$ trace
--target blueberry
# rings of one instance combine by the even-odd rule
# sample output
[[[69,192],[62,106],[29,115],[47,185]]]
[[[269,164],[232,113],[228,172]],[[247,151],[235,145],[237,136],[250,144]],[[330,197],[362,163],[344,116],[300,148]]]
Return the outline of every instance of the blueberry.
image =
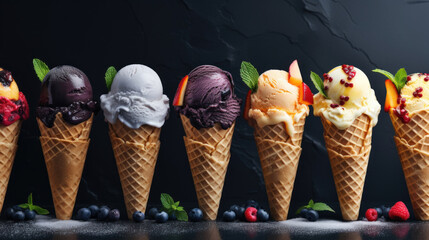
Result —
[[[173,211],[170,215],[169,213],[169,218],[168,219],[169,221],[173,221],[177,220],[177,218],[174,212]]]
[[[101,207],[98,212],[97,217],[98,220],[102,221],[107,219],[110,209],[106,207]]]
[[[18,222],[19,221],[23,221],[25,219],[25,215],[24,212],[20,211],[16,211],[13,216],[13,220]]]
[[[91,218],[96,218],[99,210],[99,207],[95,205],[91,205],[87,208],[90,210],[91,214]]]
[[[90,219],[91,215],[91,211],[87,208],[82,208],[78,210],[76,218],[79,220],[86,221],[88,221]]]
[[[162,211],[162,212],[156,214],[155,219],[157,223],[163,223],[167,222],[168,218],[168,214],[166,212]]]
[[[237,214],[236,212],[236,217],[238,220],[245,221],[245,214],[244,214],[246,209],[244,207],[240,207],[238,210]]]
[[[307,220],[310,221],[312,221],[313,222],[318,220],[319,216],[318,212],[314,210],[310,209],[312,210],[308,210],[307,216]]]
[[[383,207],[382,210],[383,218],[384,216],[385,220],[389,220],[390,219],[389,216],[389,212],[391,208],[389,207]]]
[[[228,222],[230,222],[235,221],[236,217],[236,215],[234,211],[230,210],[226,211],[223,214],[223,221]]]
[[[259,209],[259,205],[258,202],[257,202],[253,200],[249,200],[246,202],[245,209],[247,209],[249,207],[253,207],[257,209]]]
[[[300,216],[303,218],[307,218],[307,214],[309,210],[310,209],[304,208],[303,208],[300,213]]]
[[[20,207],[18,206],[20,205],[15,205],[12,207],[15,212],[19,211],[23,211],[25,210]]]
[[[118,209],[114,209],[110,211],[109,210],[108,216],[108,220],[111,221],[116,221],[120,219],[120,213]]]
[[[15,212],[14,209],[9,207],[9,208],[6,209],[5,212],[7,219],[13,219],[13,216]]]
[[[377,207],[377,208],[374,209],[377,211],[378,218],[381,218],[383,216],[383,212],[382,209]]]
[[[257,220],[261,222],[265,222],[268,221],[269,217],[269,214],[263,209],[259,209],[257,212]]]
[[[155,219],[156,214],[160,213],[159,212],[157,208],[150,208],[147,215],[148,219],[153,219],[151,220]]]
[[[141,222],[143,221],[145,217],[144,213],[143,213],[140,211],[135,211],[133,214],[133,220],[136,222]]]
[[[27,208],[24,212],[25,218],[25,220],[34,220],[36,216],[36,215],[35,211],[28,209]]]
[[[188,216],[189,220],[193,222],[198,222],[202,220],[203,216],[203,215],[202,211],[198,208],[195,208],[190,211],[189,210]]]
[[[240,207],[241,206],[236,205],[232,205],[229,210],[234,211],[236,214],[237,216],[238,211]]]

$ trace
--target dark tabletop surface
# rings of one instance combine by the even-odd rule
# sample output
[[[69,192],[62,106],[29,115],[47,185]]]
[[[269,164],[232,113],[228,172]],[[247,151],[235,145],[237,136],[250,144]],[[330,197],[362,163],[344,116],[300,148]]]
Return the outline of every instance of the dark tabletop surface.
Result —
[[[66,240],[85,239],[133,239],[137,240],[144,239],[208,239],[212,240],[221,239],[322,239],[326,240],[333,239],[349,239],[353,240],[374,239],[427,239],[429,235],[429,222],[408,222],[398,223],[377,221],[377,222],[358,221],[354,222],[343,222],[332,220],[321,220],[317,222],[309,222],[301,218],[294,219],[282,222],[251,223],[237,222],[232,223],[220,222],[201,222],[197,223],[176,221],[163,224],[158,224],[150,220],[146,220],[142,223],[137,223],[122,220],[114,223],[107,223],[92,221],[86,222],[72,221],[59,221],[44,217],[38,217],[37,221],[17,223],[6,221],[0,222],[0,239],[62,239]]]

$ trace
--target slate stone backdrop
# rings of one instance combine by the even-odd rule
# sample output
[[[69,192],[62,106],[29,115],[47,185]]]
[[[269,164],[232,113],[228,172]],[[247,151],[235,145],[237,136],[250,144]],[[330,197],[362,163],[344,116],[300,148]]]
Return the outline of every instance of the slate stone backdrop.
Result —
[[[180,79],[196,66],[203,64],[212,64],[231,72],[235,80],[237,96],[244,99],[248,89],[240,79],[239,72],[241,60],[251,61],[260,72],[270,69],[286,69],[294,59],[298,59],[305,82],[316,92],[309,79],[310,70],[321,74],[340,64],[351,64],[363,70],[369,78],[379,101],[383,106],[385,96],[384,77],[370,71],[376,67],[394,71],[404,66],[409,73],[429,71],[427,61],[429,54],[427,43],[429,36],[424,23],[429,22],[429,1],[423,0],[393,1],[277,0],[260,1],[252,0],[233,1],[167,0],[153,1],[35,1],[1,0],[0,5],[0,66],[11,71],[21,90],[26,94],[31,110],[30,119],[24,122],[19,142],[19,147],[9,184],[5,206],[24,202],[29,193],[33,192],[36,203],[52,208],[50,188],[39,140],[39,132],[35,118],[35,108],[39,98],[40,83],[33,70],[32,61],[34,57],[42,59],[51,67],[63,64],[73,65],[84,71],[91,81],[96,99],[106,91],[103,75],[107,67],[112,65],[119,69],[128,64],[137,63],[148,65],[158,73],[163,82],[165,94],[172,100]],[[373,144],[363,197],[361,212],[370,207],[382,204],[388,205],[401,200],[411,207],[401,167],[393,139],[394,132],[388,114],[381,112],[378,125],[374,129]],[[104,204],[124,209],[120,183],[103,115],[99,114],[95,119],[91,135],[91,141],[76,204],[83,206],[93,203]],[[196,206],[197,202],[182,137],[184,133],[179,119],[174,111],[170,111],[170,117],[162,129],[161,148],[149,200],[149,205],[158,204],[160,193],[167,192],[190,208]],[[337,198],[329,162],[322,135],[322,123],[311,113],[306,122],[302,156],[300,160],[291,206],[291,213],[310,199],[330,203],[338,210]],[[258,156],[251,129],[243,119],[238,119],[231,151],[232,155],[226,178],[221,205],[221,211],[233,203],[254,199],[267,206],[266,194]]]

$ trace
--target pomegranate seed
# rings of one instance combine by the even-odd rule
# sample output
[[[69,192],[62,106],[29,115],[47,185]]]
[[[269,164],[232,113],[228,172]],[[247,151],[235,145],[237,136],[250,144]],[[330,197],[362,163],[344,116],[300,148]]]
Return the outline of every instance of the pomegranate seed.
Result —
[[[413,92],[413,96],[416,97],[417,97],[418,93],[417,92]]]
[[[421,87],[419,87],[417,88],[416,89],[417,92],[422,92],[423,90],[423,88]]]
[[[353,83],[349,83],[349,87],[352,88],[353,87]]]
[[[405,98],[401,98],[401,103],[405,103],[406,101],[406,99]]]
[[[401,98],[399,96],[397,99],[397,104],[400,104]]]
[[[344,64],[343,63],[342,68],[346,68],[347,66],[348,65]]]
[[[410,81],[411,80],[411,76],[407,76],[407,81]]]
[[[328,74],[326,73],[324,73],[323,76],[324,79],[328,79]]]
[[[344,73],[348,75],[349,74],[349,70],[347,69],[342,70],[344,71]]]
[[[425,77],[424,80],[424,81],[428,82],[426,81],[429,81],[429,77]]]
[[[350,75],[353,77],[355,77],[356,73],[356,71],[352,71]]]
[[[353,70],[354,67],[351,65],[348,67],[349,70]]]
[[[333,80],[332,76],[331,78],[330,76],[328,80],[330,81],[328,82],[330,82],[334,81]]]
[[[344,85],[346,86],[344,87],[348,87],[349,85],[350,84],[346,82]]]
[[[347,78],[349,80],[351,80],[353,77],[349,75]]]
[[[325,91],[328,90],[328,86],[325,86],[324,89]]]
[[[346,103],[344,101],[339,101],[341,102],[338,104],[343,105]]]
[[[340,84],[344,84],[345,82],[344,78],[343,80],[342,78],[340,81]]]
[[[400,115],[405,115],[407,112],[405,109],[400,109]]]
[[[423,96],[420,92],[418,95],[419,99],[420,98]]]
[[[331,104],[330,107],[335,108],[336,108],[340,105],[336,104]]]
[[[344,100],[347,101],[349,100],[349,97],[347,95]]]
[[[344,100],[345,98],[345,96],[341,95],[340,98],[340,100]]]
[[[404,115],[403,117],[402,115],[402,121],[403,123],[407,123],[410,122],[410,117],[408,115]]]

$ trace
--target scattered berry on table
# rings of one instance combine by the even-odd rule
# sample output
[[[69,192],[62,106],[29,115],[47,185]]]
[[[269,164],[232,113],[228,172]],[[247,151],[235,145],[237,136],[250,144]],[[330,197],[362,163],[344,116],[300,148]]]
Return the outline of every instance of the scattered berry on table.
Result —
[[[99,210],[99,207],[95,205],[91,205],[87,208],[91,211],[91,218],[96,218]]]
[[[223,221],[227,222],[231,222],[235,221],[236,217],[236,216],[235,212],[231,210],[228,210],[224,212],[223,215]]]
[[[18,222],[19,221],[23,221],[25,219],[25,215],[23,211],[16,211],[13,216],[13,220]]]
[[[190,211],[189,211],[188,215],[189,221],[196,222],[202,221],[203,217],[203,215],[202,211],[198,208],[194,208]]]
[[[365,214],[366,219],[369,221],[376,221],[378,218],[378,214],[376,210],[376,209],[371,208],[367,210]]]
[[[265,222],[268,221],[269,217],[269,214],[263,209],[259,209],[257,212],[257,220],[261,222]]]
[[[110,209],[107,207],[101,207],[98,212],[97,216],[97,220],[98,220],[102,221],[107,219]]]
[[[312,221],[313,222],[318,220],[319,219],[319,215],[318,212],[312,209],[311,209],[309,210],[308,210],[306,219],[309,221]]]
[[[245,211],[244,216],[245,214],[246,221],[251,222],[256,222],[257,220],[257,209],[253,207],[248,207]]]
[[[5,211],[5,212],[7,219],[13,219],[13,216],[15,212],[13,208],[7,208]]]
[[[118,221],[120,218],[120,213],[118,209],[113,209],[109,211],[108,216],[108,221]]]
[[[136,211],[132,214],[134,215],[132,216],[134,221],[137,222],[142,222],[145,218],[144,212],[143,214],[141,211]]]
[[[32,210],[28,209],[27,208],[24,212],[25,218],[25,220],[34,220],[36,216],[36,212]]]
[[[151,220],[155,219],[156,214],[160,213],[159,212],[157,208],[150,208],[147,215],[148,219],[153,219]]]
[[[78,210],[76,218],[79,220],[86,221],[88,221],[90,219],[91,215],[91,211],[87,208],[82,208]]]
[[[252,207],[258,209],[259,209],[259,203],[253,200],[248,200],[245,205],[245,207],[246,209],[250,207]]]
[[[304,208],[303,208],[300,213],[300,216],[303,218],[307,218],[307,214],[309,210],[310,209]]]
[[[156,214],[155,219],[157,223],[163,223],[167,222],[168,218],[168,214],[166,212],[162,211],[162,212]]]
[[[389,217],[391,220],[404,221],[408,220],[410,216],[410,214],[405,204],[401,201],[395,203],[395,205],[391,207],[390,211],[389,212]]]
[[[381,208],[378,207],[374,209],[377,211],[378,218],[381,218],[383,216],[383,212]]]

